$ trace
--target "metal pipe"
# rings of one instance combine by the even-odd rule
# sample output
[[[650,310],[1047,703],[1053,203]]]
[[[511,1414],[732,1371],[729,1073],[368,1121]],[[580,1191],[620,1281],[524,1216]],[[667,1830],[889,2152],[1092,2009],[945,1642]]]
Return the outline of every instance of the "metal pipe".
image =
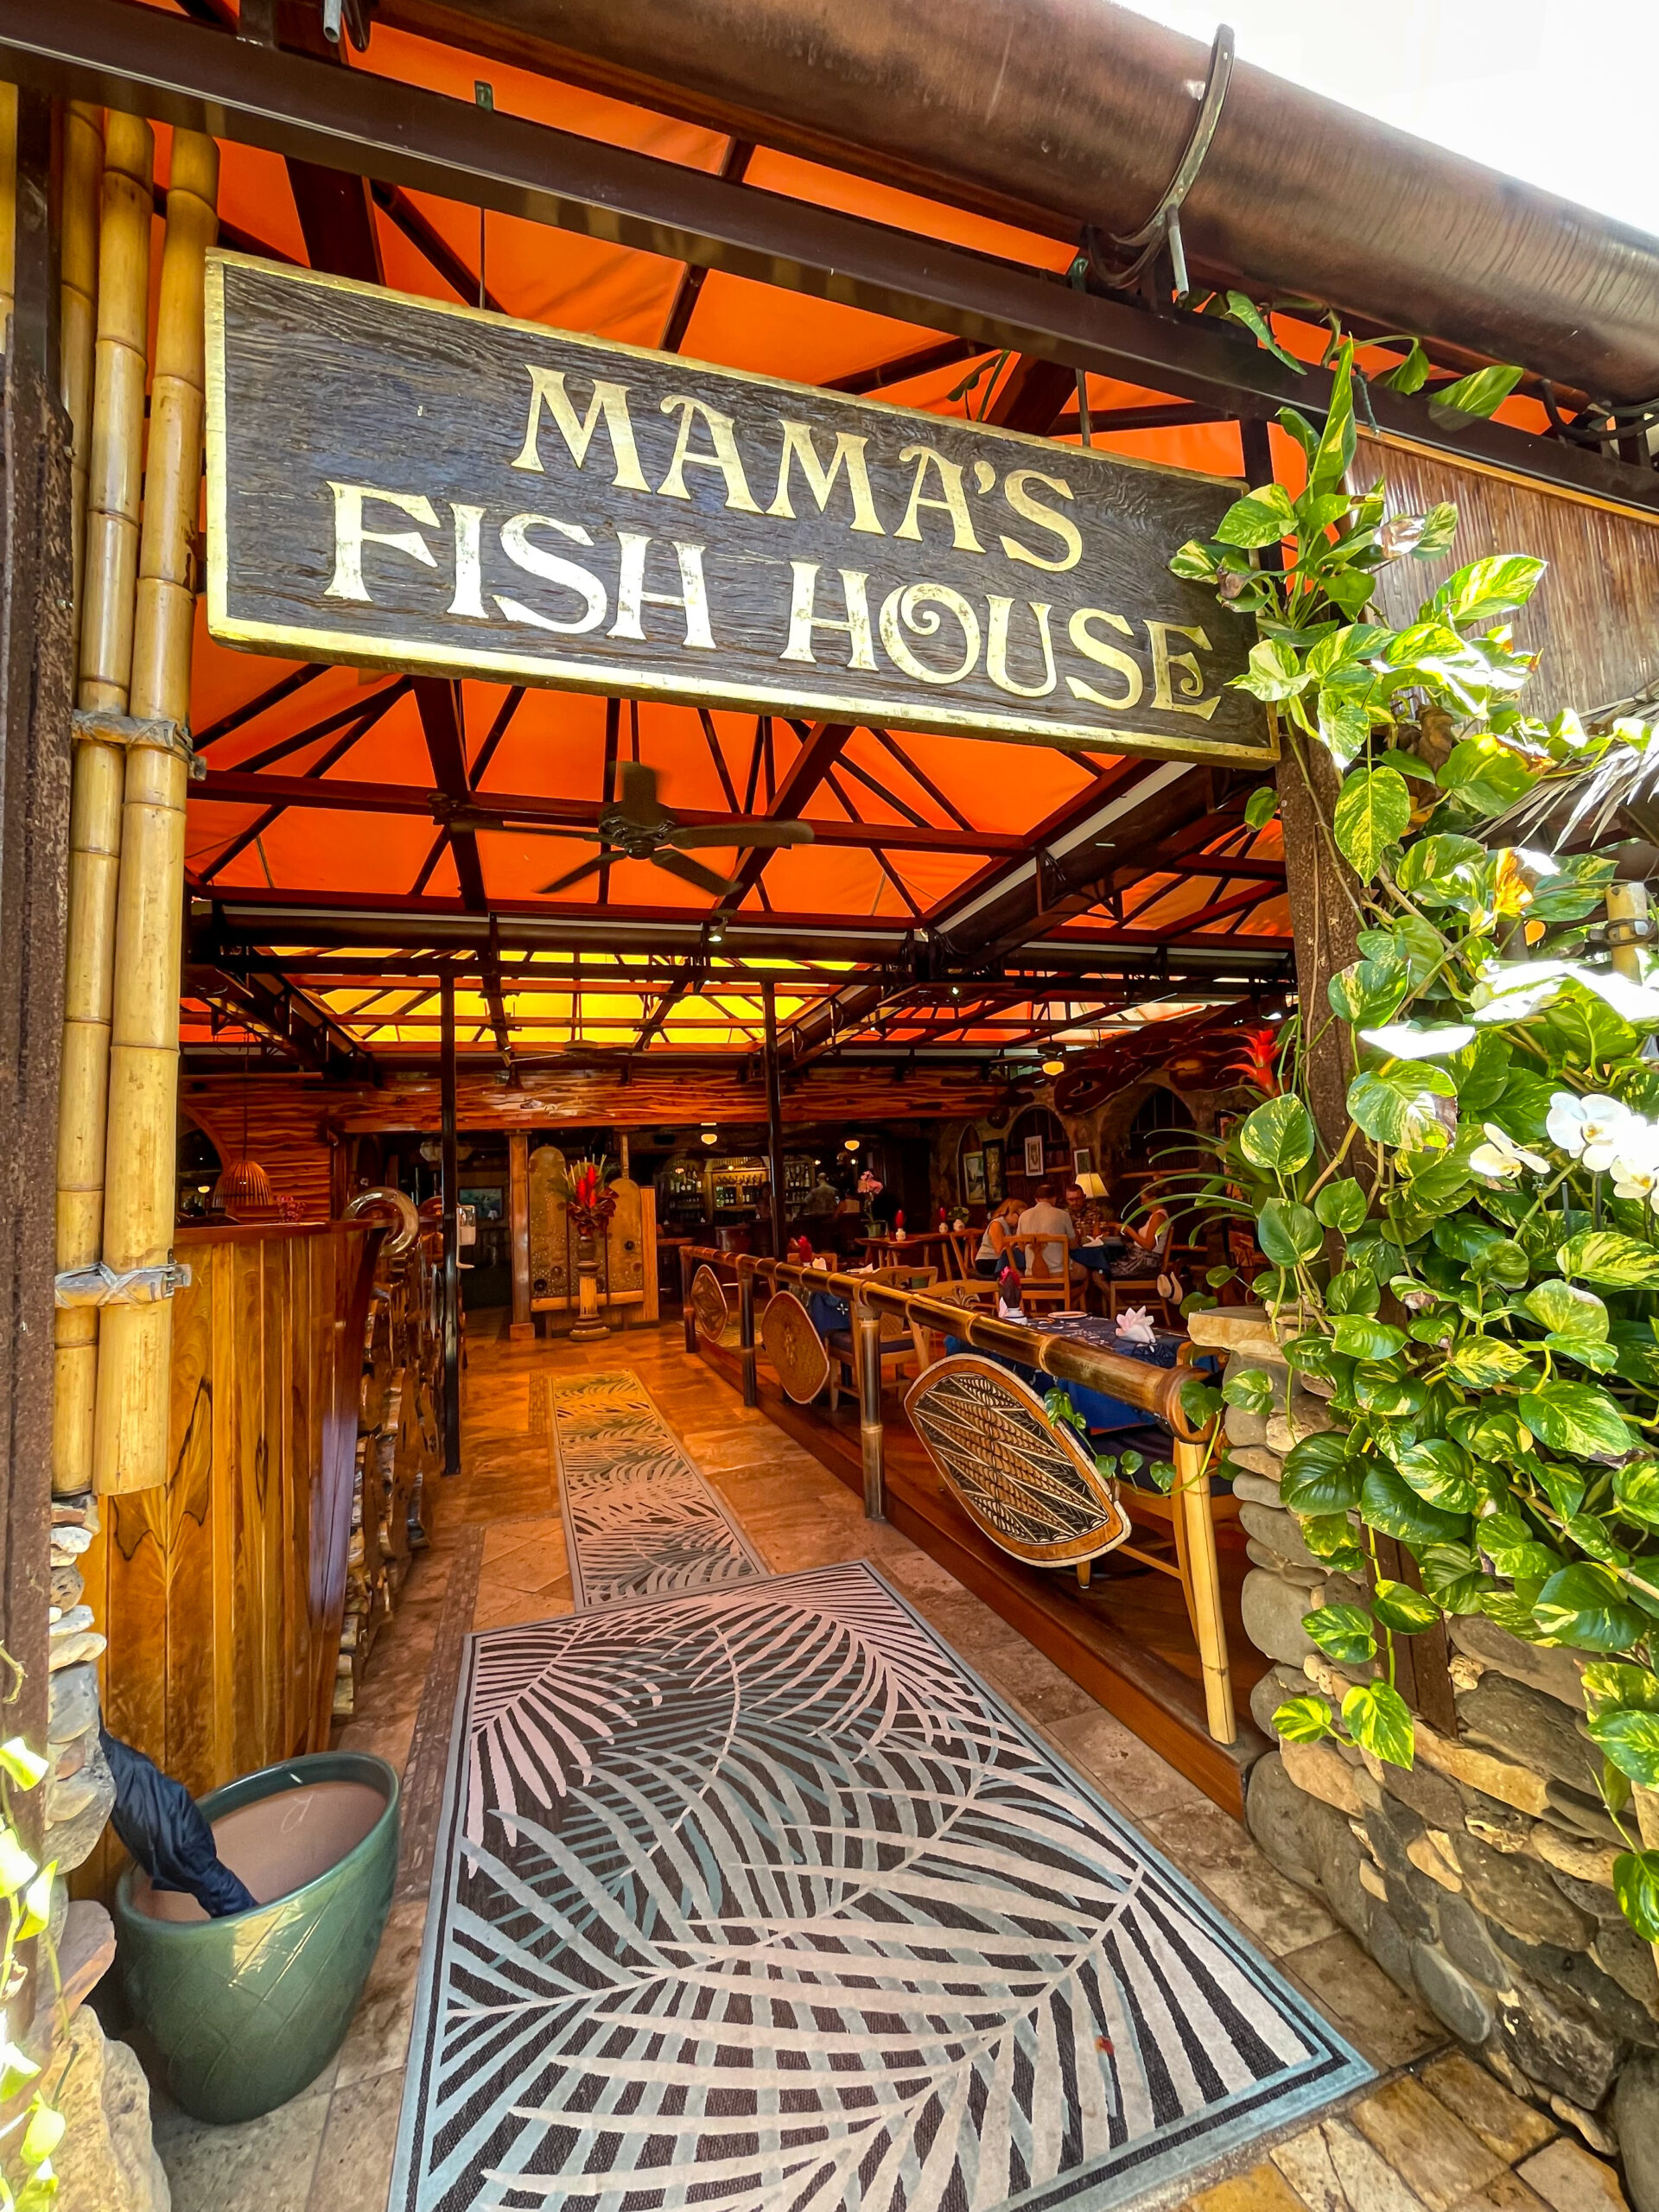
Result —
[[[855,1361],[859,1388],[861,1440],[865,1517],[874,1521],[885,1521],[884,1436],[880,1405],[880,1314],[857,1295],[852,1307]]]
[[[742,1403],[753,1409],[758,1403],[758,1393],[755,1325],[754,1269],[749,1268],[740,1269],[738,1281],[739,1294],[740,1357]]]
[[[454,976],[447,972],[441,980],[441,1196],[444,1294],[442,1343],[443,1381],[444,1475],[458,1475],[461,1471],[460,1416],[460,1311],[455,1014]]]
[[[1201,43],[1100,0],[386,0],[383,17],[474,42],[503,39],[561,73],[574,73],[779,149],[810,155],[1071,238],[1085,225],[1119,233],[1143,223],[1169,184],[1199,112],[1208,61]],[[1305,296],[1511,361],[1614,401],[1645,400],[1659,388],[1659,241],[1244,64],[1236,65],[1210,148],[1179,218],[1187,259],[1205,279],[1246,280],[1255,290]]]

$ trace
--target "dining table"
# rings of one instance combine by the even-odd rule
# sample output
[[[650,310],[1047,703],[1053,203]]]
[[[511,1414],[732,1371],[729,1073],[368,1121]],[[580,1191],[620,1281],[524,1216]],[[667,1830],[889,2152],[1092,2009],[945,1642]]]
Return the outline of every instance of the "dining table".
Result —
[[[982,1230],[966,1229],[959,1230],[906,1230],[902,1239],[891,1232],[866,1236],[859,1240],[872,1266],[902,1265],[908,1262],[921,1266],[934,1265],[941,1280],[972,1280],[975,1276],[973,1259],[984,1234]]]

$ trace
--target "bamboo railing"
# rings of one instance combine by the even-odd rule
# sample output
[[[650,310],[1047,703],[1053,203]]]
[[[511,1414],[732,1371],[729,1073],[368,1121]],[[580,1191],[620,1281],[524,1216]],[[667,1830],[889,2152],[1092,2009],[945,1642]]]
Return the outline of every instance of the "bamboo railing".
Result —
[[[126,750],[111,1016],[103,1241],[104,1262],[118,1273],[164,1264],[173,1246],[176,1192],[179,991],[190,751],[188,731],[194,611],[192,563],[200,505],[205,412],[205,257],[216,236],[219,153],[211,137],[174,130],[134,626],[130,713],[133,727]],[[99,1352],[93,1465],[94,1485],[104,1492],[149,1488],[166,1481],[172,1306],[168,1298],[107,1309]]]
[[[78,706],[106,715],[124,716],[130,702],[148,357],[153,133],[143,119],[112,112],[108,125],[96,267],[95,338],[79,629]],[[76,744],[72,786],[66,985],[58,1164],[58,1268],[62,1272],[88,1268],[101,1258],[114,951],[125,758],[120,743],[99,741],[81,733]],[[83,1491],[92,1484],[99,1324],[99,1308],[83,1306],[57,1311],[53,1488],[61,1495]]]
[[[848,1301],[851,1313],[861,1416],[861,1452],[866,1516],[886,1519],[885,1448],[880,1394],[880,1318],[886,1313],[963,1340],[976,1350],[1008,1358],[1058,1381],[1073,1382],[1142,1408],[1169,1428],[1176,1474],[1170,1505],[1178,1522],[1192,1586],[1191,1608],[1202,1669],[1208,1731],[1215,1741],[1230,1745],[1236,1738],[1208,1471],[1214,1423],[1198,1427],[1187,1418],[1180,1394],[1193,1376],[1191,1368],[1161,1369],[1034,1325],[1005,1323],[992,1314],[856,1274],[831,1272],[756,1255],[723,1254],[712,1248],[684,1247],[681,1259],[686,1347],[697,1351],[696,1325],[690,1296],[691,1278],[702,1264],[735,1277],[739,1295],[739,1364],[744,1404],[759,1403],[754,1294],[755,1278],[799,1292],[824,1291]]]

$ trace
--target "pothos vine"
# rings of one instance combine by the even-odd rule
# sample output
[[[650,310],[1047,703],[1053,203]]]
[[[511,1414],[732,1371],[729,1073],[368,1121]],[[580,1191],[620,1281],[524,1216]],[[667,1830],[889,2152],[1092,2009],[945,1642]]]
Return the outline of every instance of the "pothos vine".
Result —
[[[1415,1724],[1396,1686],[1397,1639],[1476,1612],[1531,1643],[1581,1651],[1587,1730],[1604,1754],[1603,1795],[1623,1840],[1613,1885],[1637,1932],[1659,1941],[1659,1858],[1628,1826],[1631,1788],[1659,1790],[1659,990],[1612,969],[1592,936],[1615,861],[1513,845],[1488,826],[1541,785],[1606,768],[1613,753],[1637,770],[1656,732],[1632,720],[1590,734],[1571,711],[1541,719],[1522,702],[1535,657],[1516,648],[1509,619],[1536,590],[1546,564],[1522,553],[1480,558],[1446,576],[1402,628],[1376,619],[1377,576],[1391,563],[1446,556],[1458,528],[1453,507],[1389,517],[1382,485],[1355,493],[1354,349],[1342,345],[1323,428],[1286,409],[1278,417],[1306,461],[1306,487],[1259,486],[1233,504],[1211,541],[1182,546],[1171,565],[1258,625],[1240,684],[1280,715],[1291,768],[1313,790],[1313,747],[1324,748],[1342,779],[1321,834],[1354,906],[1357,957],[1329,980],[1327,1005],[1304,1004],[1280,1065],[1283,1087],[1237,1124],[1189,1196],[1250,1226],[1267,1266],[1254,1278],[1292,1376],[1328,1408],[1285,1457],[1281,1492],[1311,1552],[1356,1591],[1308,1614],[1306,1631],[1345,1681],[1338,1711],[1320,1695],[1288,1699],[1273,1717],[1285,1739],[1348,1738],[1376,1759],[1410,1766]],[[1189,1414],[1271,1409],[1274,1382],[1258,1369],[1189,1389]],[[1346,1126],[1322,1141],[1312,1107],[1311,1063],[1335,1046],[1344,1056]],[[1264,786],[1246,809],[1255,828],[1272,819],[1278,794]],[[1411,1580],[1386,1573],[1380,1537],[1402,1548]]]

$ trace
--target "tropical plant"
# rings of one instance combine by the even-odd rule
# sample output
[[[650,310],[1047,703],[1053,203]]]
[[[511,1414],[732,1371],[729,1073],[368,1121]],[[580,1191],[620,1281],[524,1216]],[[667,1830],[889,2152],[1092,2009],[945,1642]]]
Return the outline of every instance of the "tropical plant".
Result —
[[[50,1923],[56,1862],[39,1866],[22,1841],[11,1794],[35,1789],[49,1771],[48,1760],[16,1734],[0,1744],[0,1904],[6,1913],[3,1937],[0,1939],[0,2002],[8,2005],[30,1986],[60,1987]],[[59,2190],[53,2159],[66,2132],[64,2118],[41,2087],[43,2066],[10,2031],[0,2040],[0,2110],[19,2107],[0,2127],[0,2212],[43,2212]],[[13,1676],[8,1703],[22,1686],[22,1669],[1,1649],[0,1662]],[[33,1940],[37,1952],[35,1974],[27,1973],[21,1948]]]
[[[1314,1555],[1356,1580],[1356,1599],[1311,1612],[1305,1628],[1346,1683],[1338,1713],[1324,1696],[1292,1698],[1274,1716],[1287,1739],[1343,1736],[1379,1760],[1411,1764],[1415,1724],[1395,1686],[1397,1640],[1478,1612],[1526,1641],[1594,1655],[1584,1671],[1587,1729],[1605,1755],[1604,1797],[1627,1843],[1614,1872],[1621,1905],[1643,1938],[1659,1941],[1659,1852],[1641,1849],[1624,1827],[1631,1786],[1659,1789],[1659,991],[1611,966],[1591,931],[1615,870],[1611,858],[1512,849],[1492,823],[1541,784],[1573,779],[1612,753],[1644,754],[1656,733],[1631,721],[1591,735],[1571,712],[1541,720],[1521,702],[1534,657],[1517,649],[1506,618],[1536,589],[1545,564],[1525,555],[1494,555],[1456,569],[1399,630],[1375,618],[1376,580],[1388,563],[1446,553],[1457,528],[1453,509],[1389,518],[1382,487],[1347,488],[1355,450],[1352,347],[1343,346],[1322,430],[1287,409],[1279,417],[1307,460],[1304,492],[1262,486],[1233,504],[1210,543],[1184,545],[1171,565],[1257,620],[1259,636],[1238,683],[1280,715],[1289,774],[1313,782],[1311,748],[1323,746],[1344,774],[1322,830],[1354,903],[1358,957],[1330,980],[1327,1007],[1306,1004],[1279,1072],[1285,1084],[1231,1130],[1200,1193],[1212,1210],[1249,1220],[1268,1266],[1255,1280],[1292,1372],[1326,1403],[1332,1425],[1293,1442],[1281,1490]],[[1346,1056],[1346,1126],[1322,1135],[1309,1105],[1308,1061],[1336,1047]],[[1268,1408],[1268,1376],[1242,1370],[1188,1409]]]
[[[607,1158],[579,1160],[553,1180],[556,1195],[565,1204],[569,1217],[582,1237],[601,1236],[615,1212],[618,1202]]]

